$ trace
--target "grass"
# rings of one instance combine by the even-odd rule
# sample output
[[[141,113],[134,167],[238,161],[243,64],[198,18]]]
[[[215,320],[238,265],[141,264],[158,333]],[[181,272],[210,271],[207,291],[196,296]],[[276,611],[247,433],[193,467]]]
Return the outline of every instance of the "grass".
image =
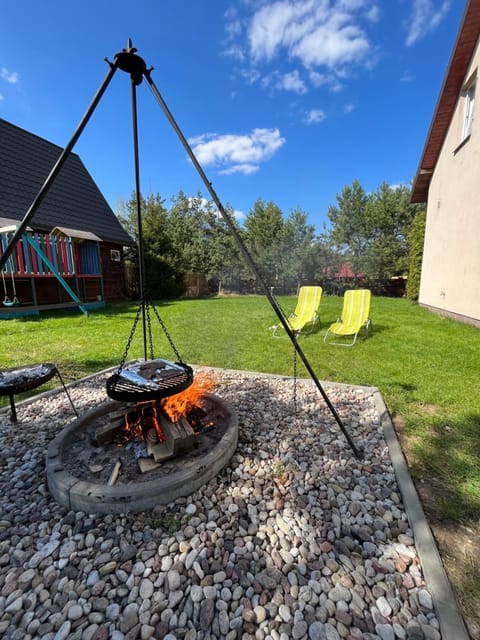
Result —
[[[419,487],[428,488],[421,493],[429,518],[437,524],[478,526],[480,518],[480,445],[479,372],[480,332],[477,328],[437,316],[404,299],[373,297],[371,306],[372,330],[370,337],[349,349],[323,344],[323,334],[327,326],[337,318],[342,306],[342,298],[323,296],[321,304],[321,329],[312,335],[299,337],[300,344],[319,379],[378,387],[391,413],[414,479]],[[293,347],[283,331],[279,330],[280,337],[273,338],[268,328],[278,320],[265,297],[244,296],[158,303],[157,308],[184,361],[196,364],[288,375],[293,375]],[[87,318],[79,314],[44,314],[38,319],[19,319],[0,322],[0,361],[3,367],[50,361],[56,362],[66,381],[76,379],[120,362],[138,308],[132,304],[120,304],[94,312]],[[155,357],[175,358],[168,341],[154,317],[152,322]],[[129,352],[129,359],[143,356],[143,339],[140,324]],[[279,304],[289,313],[295,306],[295,297],[280,297]],[[298,376],[307,377],[303,364],[298,362]]]

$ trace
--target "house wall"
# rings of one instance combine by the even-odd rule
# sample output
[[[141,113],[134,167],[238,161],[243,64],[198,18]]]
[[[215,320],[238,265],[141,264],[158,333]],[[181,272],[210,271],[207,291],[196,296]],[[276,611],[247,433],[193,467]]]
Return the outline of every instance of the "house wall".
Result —
[[[465,96],[460,96],[430,183],[428,198],[425,240],[419,298],[420,303],[444,314],[480,326],[480,107],[480,75],[477,75],[473,120],[470,137],[462,142],[462,136],[465,114]],[[480,52],[478,44],[464,80],[465,85],[480,68]]]
[[[126,290],[125,267],[122,246],[108,243],[101,243],[100,250],[103,279],[104,295],[105,301],[118,301],[126,298]],[[112,260],[111,254],[111,250],[120,251],[120,261]]]

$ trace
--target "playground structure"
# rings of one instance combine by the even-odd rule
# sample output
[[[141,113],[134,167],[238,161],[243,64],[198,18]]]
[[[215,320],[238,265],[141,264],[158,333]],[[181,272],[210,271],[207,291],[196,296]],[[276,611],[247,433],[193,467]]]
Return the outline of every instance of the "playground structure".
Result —
[[[51,233],[25,232],[15,246],[2,272],[3,295],[3,308],[0,308],[0,315],[9,317],[23,315],[39,314],[39,307],[64,306],[69,303],[85,313],[93,306],[104,305],[104,291],[100,247],[98,242],[92,239],[76,238],[66,235],[57,229]],[[12,237],[15,228],[0,228],[0,256]]]

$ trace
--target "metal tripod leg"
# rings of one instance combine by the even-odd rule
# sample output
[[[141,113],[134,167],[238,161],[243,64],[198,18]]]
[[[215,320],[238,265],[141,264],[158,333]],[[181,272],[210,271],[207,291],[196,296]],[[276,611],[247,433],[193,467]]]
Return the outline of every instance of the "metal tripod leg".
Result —
[[[66,395],[77,418],[79,417],[79,415],[75,407],[71,397],[59,371],[57,367],[56,369],[56,373],[62,385],[64,391]]]
[[[11,421],[12,423],[16,423],[18,421],[17,416],[15,404],[14,395],[13,393],[9,395],[10,404],[11,410]]]

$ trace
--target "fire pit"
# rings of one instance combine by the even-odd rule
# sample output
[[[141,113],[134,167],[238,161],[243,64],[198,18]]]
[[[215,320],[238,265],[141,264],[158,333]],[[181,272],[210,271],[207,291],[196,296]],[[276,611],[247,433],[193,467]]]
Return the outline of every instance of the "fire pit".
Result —
[[[117,513],[146,511],[159,504],[166,504],[181,496],[189,495],[210,480],[228,463],[236,448],[238,436],[238,425],[236,415],[232,407],[216,395],[204,393],[198,404],[189,411],[188,416],[174,416],[171,420],[166,406],[156,402],[134,404],[108,400],[71,423],[52,441],[47,451],[46,466],[48,486],[54,498],[69,509],[91,513]]]

